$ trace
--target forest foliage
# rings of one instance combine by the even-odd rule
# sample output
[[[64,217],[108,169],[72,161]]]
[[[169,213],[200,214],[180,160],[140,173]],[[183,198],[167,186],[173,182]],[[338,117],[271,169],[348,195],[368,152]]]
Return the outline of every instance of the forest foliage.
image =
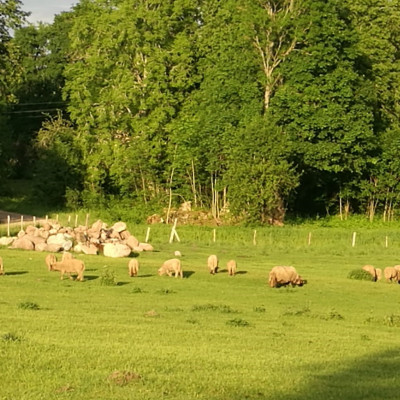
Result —
[[[209,210],[217,221],[228,213],[237,220],[265,223],[283,220],[286,214],[302,215],[364,213],[372,220],[378,211],[388,220],[392,219],[400,198],[399,178],[400,174],[400,0],[394,0],[83,0],[69,11],[58,14],[52,24],[27,25],[20,0],[0,0],[0,67],[1,71],[0,92],[0,179],[28,177],[35,182],[36,198],[43,202],[71,207],[102,207],[111,203],[136,205],[147,210],[156,210],[189,201],[195,208]]]

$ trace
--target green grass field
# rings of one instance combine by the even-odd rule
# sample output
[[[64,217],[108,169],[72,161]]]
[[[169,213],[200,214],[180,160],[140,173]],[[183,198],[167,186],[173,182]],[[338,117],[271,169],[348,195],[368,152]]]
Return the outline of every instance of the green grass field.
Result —
[[[49,272],[43,262],[46,254],[0,248],[7,275],[0,277],[1,298],[0,303],[0,399],[73,399],[114,400],[125,399],[230,400],[257,399],[280,400],[332,399],[355,400],[399,400],[400,334],[400,285],[348,279],[349,272],[368,263],[381,268],[400,263],[400,233],[395,229],[359,229],[355,247],[351,247],[352,229],[317,228],[312,231],[312,242],[308,245],[308,228],[285,227],[257,229],[257,245],[253,244],[253,228],[217,228],[215,243],[212,228],[182,227],[178,229],[182,243],[168,244],[169,227],[153,226],[149,239],[156,251],[141,254],[139,277],[129,278],[127,269],[128,259],[112,259],[101,256],[76,255],[86,263],[85,282],[60,280],[58,272]],[[293,265],[308,282],[304,287],[271,289],[267,283],[268,272],[274,265]],[[175,250],[181,250],[185,279],[159,277],[156,272],[163,261],[172,257]],[[220,258],[220,272],[213,277],[207,272],[206,257],[213,252]],[[237,260],[239,273],[232,278],[224,271],[226,262],[232,258]],[[139,239],[144,240],[146,225],[129,228]],[[114,278],[116,285],[106,285],[107,278]]]

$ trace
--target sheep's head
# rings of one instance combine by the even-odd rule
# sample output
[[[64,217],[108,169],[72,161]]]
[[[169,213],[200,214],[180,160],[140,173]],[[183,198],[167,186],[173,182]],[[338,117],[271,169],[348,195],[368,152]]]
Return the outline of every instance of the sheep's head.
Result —
[[[299,276],[297,276],[296,281],[295,279],[294,284],[299,285],[297,286],[302,286],[307,282],[304,280]]]
[[[158,269],[158,275],[161,276],[165,274],[165,269],[162,267]]]

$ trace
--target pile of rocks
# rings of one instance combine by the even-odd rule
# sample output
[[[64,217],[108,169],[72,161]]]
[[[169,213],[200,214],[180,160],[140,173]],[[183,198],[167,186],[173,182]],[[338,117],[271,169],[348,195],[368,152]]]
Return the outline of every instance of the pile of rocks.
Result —
[[[63,227],[56,223],[45,222],[42,226],[38,227],[31,225],[27,226],[25,230],[21,230],[16,237],[6,237],[0,238],[0,245],[10,246],[12,248],[50,252],[71,251],[87,254],[103,254],[109,257],[127,257],[133,252],[152,251],[153,247],[147,243],[140,243],[138,239],[129,232],[124,222],[118,222],[109,228],[103,221],[98,220],[89,228],[85,226],[79,226],[74,228],[68,227]]]

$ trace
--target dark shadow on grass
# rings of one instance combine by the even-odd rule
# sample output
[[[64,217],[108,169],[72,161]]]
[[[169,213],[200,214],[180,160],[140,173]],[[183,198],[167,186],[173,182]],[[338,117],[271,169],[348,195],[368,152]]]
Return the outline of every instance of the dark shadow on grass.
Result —
[[[400,349],[396,349],[373,354],[355,360],[351,363],[339,368],[339,371],[331,373],[322,373],[330,365],[315,365],[312,367],[315,374],[312,379],[304,383],[303,389],[298,388],[297,393],[279,397],[285,400],[305,400],[326,399],[330,398],[348,400],[398,400],[400,397],[400,382],[398,378],[398,372],[400,368]],[[368,340],[365,345],[368,346]]]
[[[247,271],[238,271],[237,270],[236,275],[242,275],[247,274]]]
[[[131,282],[118,282],[117,281],[116,286],[123,286],[128,284]]]
[[[153,274],[146,274],[142,275],[137,275],[136,277],[132,277],[132,279],[139,278],[146,278],[151,277],[156,275]]]
[[[372,353],[367,356],[358,358],[350,362],[336,362],[334,366],[333,371],[329,363],[318,363],[300,367],[308,378],[293,386],[284,384],[273,392],[261,384],[255,384],[250,388],[244,389],[238,386],[222,396],[214,396],[213,400],[238,400],[249,399],[272,400],[322,400],[326,399],[343,400],[400,400],[400,382],[398,378],[398,372],[400,368],[400,350],[398,348],[376,353]],[[364,339],[367,348],[370,339]],[[290,372],[297,376],[295,371],[287,371],[290,377]]]
[[[95,271],[97,271],[99,270],[95,268],[87,269],[85,267],[85,271],[93,271],[91,272]]]
[[[192,275],[196,272],[192,271],[183,271],[183,277],[186,278],[190,278],[191,276]]]
[[[84,278],[84,280],[90,280],[88,281],[92,280],[95,280],[99,278],[99,276],[91,275],[85,275]]]
[[[221,269],[223,270],[218,270],[217,273],[226,273],[229,271],[226,269]]]
[[[27,271],[17,271],[13,272],[5,272],[4,276],[5,275],[9,275],[11,276],[20,275],[26,274],[29,272]]]

